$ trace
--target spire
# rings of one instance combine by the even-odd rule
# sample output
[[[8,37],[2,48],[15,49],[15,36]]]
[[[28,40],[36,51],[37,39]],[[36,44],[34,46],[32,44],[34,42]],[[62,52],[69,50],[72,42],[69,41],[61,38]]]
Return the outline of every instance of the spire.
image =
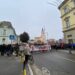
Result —
[[[43,34],[45,34],[45,28],[42,28],[41,32],[41,36]]]

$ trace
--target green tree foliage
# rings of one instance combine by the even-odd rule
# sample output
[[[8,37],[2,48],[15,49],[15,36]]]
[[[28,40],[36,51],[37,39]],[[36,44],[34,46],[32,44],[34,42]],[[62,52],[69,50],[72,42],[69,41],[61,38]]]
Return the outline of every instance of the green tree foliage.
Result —
[[[26,32],[22,32],[24,33],[20,34],[20,38],[21,42],[27,43],[29,39],[30,38],[28,33]]]

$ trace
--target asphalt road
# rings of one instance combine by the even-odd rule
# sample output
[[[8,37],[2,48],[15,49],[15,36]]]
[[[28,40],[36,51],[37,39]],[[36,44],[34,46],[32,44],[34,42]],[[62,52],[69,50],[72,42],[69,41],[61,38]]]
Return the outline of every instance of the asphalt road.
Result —
[[[57,51],[53,51],[52,53],[48,52],[49,53],[39,53],[33,54],[34,60],[36,65],[41,69],[43,68],[41,67],[43,67],[47,68],[50,72],[50,75],[75,75],[75,55],[74,54],[70,54],[63,52],[59,51],[55,52]]]
[[[22,65],[18,58],[13,57],[1,56],[0,57],[0,75],[22,75]]]

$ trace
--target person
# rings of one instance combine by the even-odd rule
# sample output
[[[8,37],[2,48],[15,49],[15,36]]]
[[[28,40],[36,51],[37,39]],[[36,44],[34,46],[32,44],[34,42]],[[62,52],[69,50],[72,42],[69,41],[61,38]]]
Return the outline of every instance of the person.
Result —
[[[6,51],[7,49],[7,56],[10,56],[11,54],[11,44],[8,44]]]
[[[49,51],[51,52],[52,51],[51,46],[50,44],[49,46]]]
[[[30,48],[30,52],[33,53],[34,51],[34,45],[31,45]]]
[[[4,56],[5,50],[5,44],[1,45],[1,56]]]
[[[68,45],[69,50],[69,54],[72,54],[72,44],[70,42]]]
[[[25,45],[22,43],[23,44],[19,45],[19,55],[21,56],[21,60],[24,54],[23,53],[25,49]]]
[[[19,44],[17,44],[19,43],[15,44],[15,48],[16,56],[20,55],[19,54]]]
[[[23,64],[23,68],[25,68],[28,62],[29,59],[30,61],[31,54],[29,44],[26,44],[24,52],[25,58],[25,60]]]
[[[25,61],[24,54],[25,46],[22,42],[19,46],[19,53],[20,59],[22,63]]]

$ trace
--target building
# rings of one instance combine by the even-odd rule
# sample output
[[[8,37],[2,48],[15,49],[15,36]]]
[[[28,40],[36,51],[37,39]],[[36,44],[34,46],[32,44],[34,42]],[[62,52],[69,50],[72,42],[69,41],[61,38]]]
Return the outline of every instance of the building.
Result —
[[[53,45],[57,44],[56,43],[56,40],[54,39],[49,39],[48,42],[48,44]]]
[[[41,34],[39,37],[35,37],[35,43],[42,44],[46,43],[46,40],[45,29],[43,28],[42,27]]]
[[[0,44],[12,44],[17,42],[17,36],[14,28],[13,28],[11,23],[6,21],[2,21],[1,23],[0,21]]]
[[[75,0],[65,0],[60,4],[59,9],[61,12],[62,26],[63,24],[62,28],[63,27],[64,38],[66,43],[75,43]]]

